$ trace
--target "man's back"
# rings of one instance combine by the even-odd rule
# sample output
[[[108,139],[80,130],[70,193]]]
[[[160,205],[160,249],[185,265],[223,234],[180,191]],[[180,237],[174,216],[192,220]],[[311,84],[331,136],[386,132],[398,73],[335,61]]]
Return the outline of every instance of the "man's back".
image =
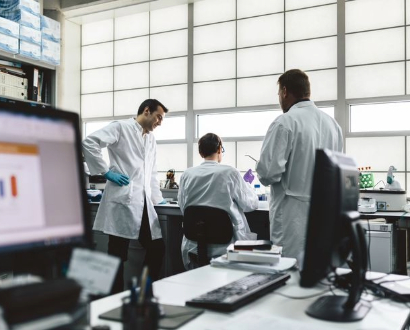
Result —
[[[271,186],[271,195],[272,201],[270,207],[271,237],[274,243],[283,246],[283,255],[289,257],[297,257],[304,247],[304,241],[306,230],[306,224],[308,215],[315,154],[317,148],[327,148],[332,150],[343,151],[343,141],[340,127],[335,120],[318,109],[312,101],[303,101],[293,105],[286,113],[275,120],[270,127],[267,133],[262,147],[260,160],[257,166],[257,173],[262,184]]]

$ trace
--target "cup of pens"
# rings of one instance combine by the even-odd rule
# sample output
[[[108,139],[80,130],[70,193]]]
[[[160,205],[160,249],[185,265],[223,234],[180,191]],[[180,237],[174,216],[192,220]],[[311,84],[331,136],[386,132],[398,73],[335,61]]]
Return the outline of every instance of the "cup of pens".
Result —
[[[159,305],[153,296],[152,287],[152,283],[148,275],[148,268],[145,266],[141,276],[139,291],[137,288],[137,282],[136,277],[133,278],[130,287],[131,296],[123,298],[122,310],[123,330],[157,330],[160,316],[160,312]]]

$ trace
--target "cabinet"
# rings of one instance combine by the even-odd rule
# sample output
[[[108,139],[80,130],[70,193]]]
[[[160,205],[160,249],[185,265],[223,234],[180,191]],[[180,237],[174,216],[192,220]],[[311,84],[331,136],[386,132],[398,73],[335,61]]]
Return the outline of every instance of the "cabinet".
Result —
[[[56,67],[47,63],[30,59],[30,58],[25,57],[18,54],[13,55],[13,54],[0,50],[0,60],[5,61],[2,63],[6,64],[6,61],[9,61],[21,64],[21,69],[26,74],[22,77],[28,79],[27,101],[33,101],[37,103],[43,103],[51,105],[55,105],[55,95]],[[2,97],[13,99],[13,97],[6,95],[0,95]]]

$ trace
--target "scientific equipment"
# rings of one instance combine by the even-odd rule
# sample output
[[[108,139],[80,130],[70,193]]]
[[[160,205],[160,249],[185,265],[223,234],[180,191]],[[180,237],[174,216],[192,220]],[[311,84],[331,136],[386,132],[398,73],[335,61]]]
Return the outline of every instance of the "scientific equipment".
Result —
[[[256,162],[259,162],[257,160],[250,155],[248,154],[244,155],[250,158]]]
[[[398,170],[393,166],[390,166],[388,170],[387,177],[387,183],[385,187],[385,189],[392,190],[401,190],[401,186],[399,182],[394,179],[394,177],[393,172]]]
[[[166,178],[167,178],[164,188],[165,189],[178,189],[179,187],[179,186],[175,181],[175,169],[169,169],[166,174]]]
[[[360,189],[373,188],[374,186],[374,178],[373,173],[369,172],[371,169],[370,165],[365,167],[360,167],[358,168],[359,172],[359,181]]]
[[[358,207],[358,211],[362,213],[375,213],[377,210],[377,206],[376,201],[374,198],[366,197],[362,197],[364,198],[359,198]]]
[[[405,204],[406,206],[406,199],[407,195],[405,190],[389,190],[385,189],[381,190],[377,189],[370,189],[364,190],[360,189],[360,198],[372,198],[376,200],[377,211],[402,211]]]

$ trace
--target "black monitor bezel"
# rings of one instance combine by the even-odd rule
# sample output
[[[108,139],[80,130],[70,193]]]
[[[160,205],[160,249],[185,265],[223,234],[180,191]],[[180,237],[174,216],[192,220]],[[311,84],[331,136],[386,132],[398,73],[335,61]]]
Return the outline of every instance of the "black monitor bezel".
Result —
[[[89,210],[87,196],[85,188],[85,179],[83,175],[83,168],[81,146],[80,123],[79,115],[73,112],[64,111],[45,104],[11,99],[0,97],[0,112],[9,112],[15,114],[19,114],[27,116],[32,116],[42,118],[49,118],[52,120],[64,120],[72,123],[74,128],[75,136],[75,144],[77,163],[77,168],[79,175],[79,182],[82,213],[84,233],[79,236],[73,236],[57,242],[41,241],[0,247],[0,258],[9,261],[24,255],[26,253],[31,254],[35,253],[37,254],[43,251],[53,251],[62,250],[66,251],[73,247],[83,247],[87,248],[91,247],[91,229],[89,223]]]

